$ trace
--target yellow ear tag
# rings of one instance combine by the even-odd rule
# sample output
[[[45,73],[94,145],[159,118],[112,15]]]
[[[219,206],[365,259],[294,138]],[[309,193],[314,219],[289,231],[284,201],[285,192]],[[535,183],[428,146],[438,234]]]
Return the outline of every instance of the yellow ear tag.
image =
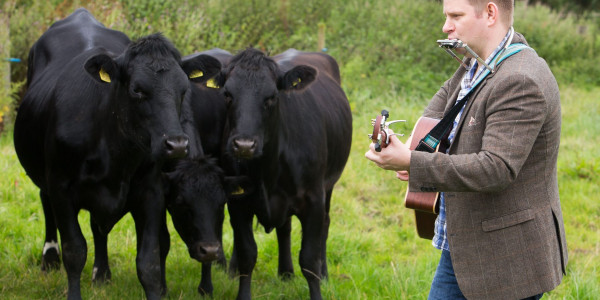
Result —
[[[206,86],[210,88],[215,88],[215,89],[219,88],[218,84],[217,84],[215,79],[213,78],[209,79],[206,83]]]
[[[244,189],[240,186],[238,186],[236,190],[231,193],[231,195],[243,195],[244,193]]]
[[[194,78],[202,77],[203,76],[203,72],[199,70],[195,70],[190,73],[189,78],[193,79]]]
[[[111,81],[109,74],[101,67],[101,68],[99,72],[100,79],[105,82],[110,83]]]
[[[294,88],[295,87],[301,82],[301,81],[300,77],[299,79],[298,77],[297,81],[296,81],[292,84]]]

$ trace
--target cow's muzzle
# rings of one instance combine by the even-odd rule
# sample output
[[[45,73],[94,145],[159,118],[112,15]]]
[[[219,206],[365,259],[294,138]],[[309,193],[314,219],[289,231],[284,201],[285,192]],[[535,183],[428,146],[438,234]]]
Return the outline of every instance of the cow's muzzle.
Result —
[[[232,144],[233,150],[234,155],[239,158],[241,158],[248,159],[253,157],[256,150],[256,141],[252,139],[243,139],[239,138],[241,139],[234,139]]]
[[[189,253],[192,258],[197,260],[202,263],[205,263],[217,260],[219,257],[221,250],[221,246],[219,242],[213,243],[205,243],[197,242],[192,247],[188,248]]]
[[[188,138],[185,136],[178,136],[176,137],[170,137],[165,140],[165,153],[167,158],[170,159],[182,158],[186,156],[188,152]]]

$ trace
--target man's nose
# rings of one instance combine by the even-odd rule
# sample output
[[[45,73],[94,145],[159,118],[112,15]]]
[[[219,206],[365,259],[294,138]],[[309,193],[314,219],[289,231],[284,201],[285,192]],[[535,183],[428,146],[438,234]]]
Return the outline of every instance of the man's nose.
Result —
[[[448,34],[454,30],[454,26],[447,20],[446,20],[442,28],[442,31],[447,34]]]

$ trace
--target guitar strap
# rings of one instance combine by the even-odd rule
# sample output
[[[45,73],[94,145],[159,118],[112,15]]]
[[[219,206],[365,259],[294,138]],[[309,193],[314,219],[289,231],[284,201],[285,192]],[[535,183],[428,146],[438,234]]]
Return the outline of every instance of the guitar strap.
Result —
[[[466,103],[471,91],[491,72],[487,69],[485,69],[484,73],[472,87],[464,98],[454,105],[451,109],[442,119],[419,143],[415,149],[415,151],[422,151],[432,153],[436,152],[438,145],[449,132],[452,127],[453,121]],[[499,53],[500,57],[495,64],[492,64],[492,70],[505,59],[510,56],[526,48],[533,49],[521,43],[510,44],[504,53]]]

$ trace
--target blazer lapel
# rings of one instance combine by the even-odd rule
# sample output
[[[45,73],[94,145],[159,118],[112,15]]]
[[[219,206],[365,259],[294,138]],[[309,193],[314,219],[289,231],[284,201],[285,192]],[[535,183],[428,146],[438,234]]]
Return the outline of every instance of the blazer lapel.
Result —
[[[474,90],[471,91],[467,97],[469,97],[466,102],[464,109],[461,114],[460,118],[457,125],[455,136],[459,135],[462,129],[468,114],[473,104],[477,99],[478,95],[482,89],[486,86],[487,82],[490,78],[491,73],[490,73],[476,86]],[[449,153],[453,149],[455,138],[448,148]],[[453,95],[453,99],[457,99],[460,88],[456,91],[456,95]],[[447,106],[446,113],[449,109]]]

